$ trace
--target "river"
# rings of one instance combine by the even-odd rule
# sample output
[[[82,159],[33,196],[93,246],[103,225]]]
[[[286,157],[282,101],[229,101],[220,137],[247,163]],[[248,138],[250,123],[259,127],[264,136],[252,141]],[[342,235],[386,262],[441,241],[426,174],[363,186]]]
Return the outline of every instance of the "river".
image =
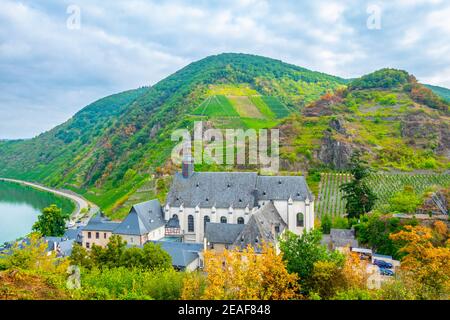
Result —
[[[25,236],[30,232],[42,209],[52,204],[56,204],[58,207],[62,208],[64,213],[70,214],[74,210],[75,206],[70,200],[53,194],[48,192],[37,190],[31,187],[4,181],[0,181],[0,244],[6,241],[11,241],[21,237]]]

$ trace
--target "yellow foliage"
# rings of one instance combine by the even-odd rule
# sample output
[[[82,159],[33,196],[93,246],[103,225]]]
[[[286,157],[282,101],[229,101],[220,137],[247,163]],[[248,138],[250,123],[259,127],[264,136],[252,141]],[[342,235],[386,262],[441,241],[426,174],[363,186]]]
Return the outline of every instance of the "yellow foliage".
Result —
[[[450,298],[450,248],[433,244],[433,230],[423,226],[405,226],[405,230],[400,231],[390,236],[392,240],[405,244],[400,251],[406,253],[402,260],[401,269],[407,275],[415,282],[418,293],[421,298],[432,299],[446,299]],[[435,232],[441,232],[445,229],[439,224],[435,225]]]
[[[188,277],[185,282],[182,299],[193,299],[197,298],[209,300],[277,300],[296,299],[300,298],[297,274],[289,274],[283,261],[281,256],[276,254],[274,248],[268,245],[263,245],[262,250],[260,254],[256,253],[251,246],[241,251],[237,249],[231,250],[225,250],[220,253],[209,251],[205,251],[205,288],[199,294],[197,290],[202,287],[200,278],[195,276]]]

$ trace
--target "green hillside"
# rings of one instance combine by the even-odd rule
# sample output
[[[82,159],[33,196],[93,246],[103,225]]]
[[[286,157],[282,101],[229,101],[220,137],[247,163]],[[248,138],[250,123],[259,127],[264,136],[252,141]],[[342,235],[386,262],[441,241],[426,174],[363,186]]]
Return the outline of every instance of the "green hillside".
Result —
[[[410,171],[421,169],[428,170],[444,170],[449,168],[450,134],[450,126],[448,104],[430,90],[418,83],[413,76],[401,70],[383,69],[355,80],[345,89],[332,94],[327,94],[317,101],[302,109],[302,115],[294,115],[284,120],[280,127],[285,137],[280,155],[285,159],[284,167],[306,170],[312,167],[320,168],[325,166],[330,169],[344,170],[354,148],[364,150],[367,158],[374,169]]]
[[[43,183],[50,186],[72,189],[94,202],[113,218],[121,218],[133,203],[152,197],[163,198],[170,182],[170,175],[176,169],[168,160],[175,143],[171,141],[171,134],[175,129],[184,128],[192,129],[194,121],[202,120],[216,128],[280,128],[282,165],[282,170],[296,172],[324,167],[333,168],[345,167],[345,160],[354,148],[364,148],[374,160],[372,164],[381,170],[395,168],[401,170],[427,169],[440,170],[448,167],[448,105],[429,90],[415,82],[413,77],[402,71],[383,71],[358,79],[346,89],[346,80],[263,57],[243,54],[221,54],[194,62],[152,86],[124,92],[96,101],[79,112],[67,122],[31,140],[0,142],[0,176],[16,178]],[[202,166],[197,169],[211,170],[228,169],[216,166]]]
[[[325,93],[336,89],[345,83],[344,79],[313,71],[272,59],[244,54],[222,54],[203,59],[189,65],[151,87],[129,91],[102,99],[86,107],[67,122],[31,140],[4,142],[0,144],[0,176],[11,177],[40,182],[50,186],[69,188],[92,200],[113,217],[121,217],[128,208],[123,206],[144,185],[148,183],[157,168],[166,165],[174,144],[170,139],[172,131],[178,128],[192,128],[193,121],[211,116],[220,116],[217,123],[222,127],[271,127],[278,123],[269,118],[258,119],[222,116],[234,115],[227,98],[219,97],[235,93],[235,87],[242,88],[242,95],[256,95],[277,97],[291,112],[298,112],[308,103],[317,99]],[[223,90],[228,85],[232,91],[211,92],[211,86],[217,86]]]
[[[450,89],[449,89],[442,87],[425,84],[425,86],[432,90],[432,91],[443,99],[448,102],[450,102]]]

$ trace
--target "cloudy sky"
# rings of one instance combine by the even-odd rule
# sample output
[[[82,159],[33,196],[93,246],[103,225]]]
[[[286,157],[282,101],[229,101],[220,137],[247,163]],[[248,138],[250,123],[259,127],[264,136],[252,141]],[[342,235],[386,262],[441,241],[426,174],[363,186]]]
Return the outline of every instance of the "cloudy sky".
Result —
[[[345,77],[356,77],[383,67],[401,68],[413,73],[422,82],[450,88],[450,2],[445,0],[327,1],[203,0],[163,1],[125,0],[121,1],[75,0],[66,1],[58,0],[26,1],[0,0],[0,139],[30,138],[63,122],[87,104],[109,94],[145,85],[151,85],[189,63],[209,55],[225,52],[241,52],[268,56],[311,69]]]

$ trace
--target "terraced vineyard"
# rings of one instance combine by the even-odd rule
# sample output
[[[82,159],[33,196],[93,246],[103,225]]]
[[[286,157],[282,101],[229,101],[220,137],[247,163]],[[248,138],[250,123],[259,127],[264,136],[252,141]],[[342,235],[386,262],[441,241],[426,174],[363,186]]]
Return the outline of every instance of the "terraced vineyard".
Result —
[[[233,106],[227,98],[223,95],[213,95],[215,96],[210,96],[197,107],[194,111],[194,115],[209,116],[223,116],[227,117],[234,116],[240,116],[235,110]]]
[[[345,214],[345,200],[341,198],[343,195],[339,188],[340,185],[347,182],[351,180],[351,175],[343,173],[323,173],[321,176],[321,181],[319,187],[319,194],[315,206],[316,214],[319,218],[326,214],[333,216],[339,216]]]
[[[278,98],[271,96],[263,96],[262,99],[264,102],[276,116],[278,118],[282,118],[287,117],[290,113],[286,106],[279,101]]]
[[[402,191],[404,187],[408,185],[413,186],[416,192],[420,194],[424,192],[428,188],[435,185],[447,187],[450,186],[450,176],[448,173],[440,174],[408,174],[376,173],[367,178],[367,183],[376,194],[378,199],[375,205],[375,209],[381,209],[386,206],[393,194],[399,191]],[[344,215],[345,211],[345,200],[341,198],[343,196],[339,189],[340,185],[350,180],[351,178],[350,174],[335,173],[322,173],[321,180],[319,187],[319,193],[315,208],[317,217],[322,217],[325,213],[334,216]]]

